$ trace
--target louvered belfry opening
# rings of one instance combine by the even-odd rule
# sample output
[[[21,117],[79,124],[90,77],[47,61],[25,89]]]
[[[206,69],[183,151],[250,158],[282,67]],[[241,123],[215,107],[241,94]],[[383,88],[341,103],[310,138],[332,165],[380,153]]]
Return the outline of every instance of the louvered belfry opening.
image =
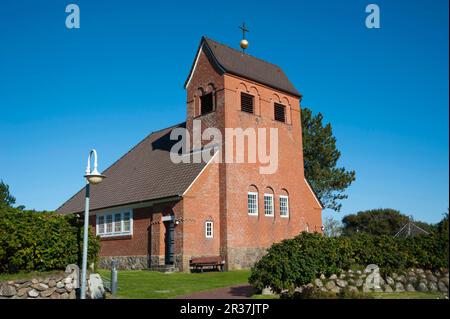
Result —
[[[274,116],[276,121],[285,122],[286,122],[285,115],[285,111],[286,107],[284,105],[277,103],[275,103],[274,106]]]
[[[201,115],[209,113],[213,111],[213,95],[211,92],[200,97],[201,105]]]
[[[253,96],[249,94],[241,92],[241,110],[248,113],[254,113],[254,96]]]

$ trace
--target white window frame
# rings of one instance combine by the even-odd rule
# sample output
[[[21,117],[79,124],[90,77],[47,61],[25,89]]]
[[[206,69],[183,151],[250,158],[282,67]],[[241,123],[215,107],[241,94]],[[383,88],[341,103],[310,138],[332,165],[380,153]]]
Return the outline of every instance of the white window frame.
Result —
[[[206,221],[205,224],[205,237],[208,238],[213,238],[214,236],[214,225],[213,221]],[[210,227],[210,229],[207,228]]]
[[[258,216],[259,212],[258,203],[258,192],[248,192],[247,195],[247,211],[248,215],[253,216]],[[249,195],[254,195],[256,197],[255,204],[255,212],[250,212],[249,201]]]
[[[133,235],[133,209],[127,209],[123,210],[117,210],[101,213],[96,214],[96,235],[102,237],[107,237],[124,236]],[[124,217],[128,212],[130,216],[130,231],[124,231],[125,224]],[[107,232],[107,223],[106,223],[108,216],[112,216],[112,232]],[[116,219],[115,221],[116,214],[120,214],[120,231],[116,231]],[[100,224],[100,218],[103,218],[103,228],[104,232],[99,234]]]
[[[131,233],[132,235],[133,229],[133,213],[130,209],[130,211],[123,211],[121,218],[122,230],[123,233]],[[125,214],[129,214],[130,218],[129,219],[129,225],[130,229],[131,230],[127,231],[124,230],[125,226],[125,220],[124,218]]]
[[[290,213],[289,212],[289,196],[285,195],[281,195],[279,196],[280,210],[280,217],[285,218],[289,218]],[[286,199],[286,215],[283,215],[282,212],[282,206],[281,204],[282,200],[280,199]]]
[[[105,216],[103,215],[98,216],[97,214],[96,225],[96,235],[101,235],[105,234]],[[102,223],[101,224],[103,228],[103,230],[100,234],[100,221],[99,223],[100,218],[102,219]]]
[[[264,196],[264,215],[268,217],[274,217],[274,196],[273,194],[265,193]],[[266,197],[270,197],[271,199],[271,213],[269,214],[267,214],[266,205]]]

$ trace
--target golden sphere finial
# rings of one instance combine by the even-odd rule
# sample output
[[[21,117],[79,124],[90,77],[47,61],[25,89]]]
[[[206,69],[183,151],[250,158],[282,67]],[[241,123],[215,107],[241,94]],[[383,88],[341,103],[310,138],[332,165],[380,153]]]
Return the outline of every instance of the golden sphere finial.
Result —
[[[247,49],[249,44],[247,40],[246,39],[242,39],[240,42],[240,47],[245,50],[246,49]]]
[[[245,33],[250,31],[246,28],[245,23],[245,21],[242,26],[238,27],[242,30],[242,40],[240,42],[240,46],[242,49],[244,54],[245,49],[247,49],[249,44],[247,40],[245,38]]]

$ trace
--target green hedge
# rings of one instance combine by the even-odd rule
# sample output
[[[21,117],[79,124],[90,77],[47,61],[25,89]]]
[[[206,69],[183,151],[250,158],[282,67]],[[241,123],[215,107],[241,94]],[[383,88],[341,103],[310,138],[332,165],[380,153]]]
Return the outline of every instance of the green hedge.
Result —
[[[69,263],[81,264],[81,260],[83,228],[82,221],[72,215],[68,216],[64,216],[53,213],[45,212],[23,211],[12,208],[2,208],[0,211],[0,272],[14,273],[20,271],[44,271],[58,269],[64,269]],[[89,263],[96,263],[99,249],[99,239],[89,233],[89,244],[88,257]]]
[[[448,234],[433,234],[429,236],[420,236],[409,238],[397,238],[390,236],[372,236],[365,234],[349,237],[325,237],[321,235],[303,232],[296,237],[273,245],[268,251],[252,268],[249,282],[257,289],[262,289],[269,286],[277,292],[283,290],[301,286],[311,282],[321,274],[329,276],[333,273],[339,273],[343,270],[375,264],[379,266],[382,273],[400,272],[411,267],[429,269],[434,269],[448,268]]]

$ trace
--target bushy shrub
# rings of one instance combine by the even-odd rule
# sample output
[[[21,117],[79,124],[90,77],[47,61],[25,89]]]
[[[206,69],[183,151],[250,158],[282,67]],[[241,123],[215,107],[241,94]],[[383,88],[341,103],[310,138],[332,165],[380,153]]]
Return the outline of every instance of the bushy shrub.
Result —
[[[349,249],[352,251],[354,264],[359,265],[377,264],[381,269],[381,273],[389,273],[407,268],[409,252],[404,243],[404,239],[397,238],[385,235],[378,236],[374,236],[366,234],[361,234],[349,237],[352,243]]]
[[[252,268],[249,282],[256,288],[260,290],[266,287],[270,287],[277,292],[287,289],[292,289],[309,283],[321,274],[328,276],[333,273],[338,274],[343,270],[374,264],[378,265],[383,274],[401,271],[411,267],[435,270],[448,267],[448,233],[445,237],[443,233],[406,238],[397,238],[390,236],[373,236],[366,234],[362,234],[349,237],[325,237],[316,233],[312,234],[303,232],[296,237],[273,245],[263,257]]]
[[[11,273],[21,271],[44,271],[56,269],[64,269],[68,264],[73,263],[80,264],[82,251],[83,225],[82,221],[72,215],[68,216],[64,216],[49,212],[45,212],[23,211],[9,207],[0,209],[0,272],[6,272]],[[89,233],[89,240],[88,259],[90,263],[96,262],[99,249],[99,239]]]
[[[300,235],[292,239],[283,241],[272,246],[267,253],[255,266],[252,270],[250,281],[256,288],[260,289],[269,286],[279,291],[286,289],[290,289],[307,283],[311,281],[321,272],[327,275],[338,272],[341,269],[348,267],[351,259],[346,248],[349,243],[346,239],[341,239],[334,241],[320,235],[305,232]]]

